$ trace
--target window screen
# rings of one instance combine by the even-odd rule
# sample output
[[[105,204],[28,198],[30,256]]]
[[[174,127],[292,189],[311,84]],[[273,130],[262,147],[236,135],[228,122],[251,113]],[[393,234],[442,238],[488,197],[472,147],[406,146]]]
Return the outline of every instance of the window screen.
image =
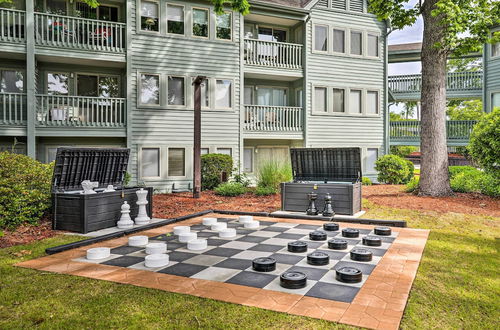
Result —
[[[376,91],[369,91],[367,92],[366,105],[366,110],[367,114],[378,114],[378,105],[379,107],[378,100],[378,92]]]
[[[193,25],[192,27],[193,31],[192,31],[194,36],[203,37],[208,37],[209,25],[209,14],[208,10],[202,9],[198,9],[194,8],[193,11]]]
[[[150,105],[157,105],[160,103],[159,84],[159,76],[155,75],[143,74],[141,76],[141,88],[140,103]]]
[[[375,163],[378,157],[378,149],[374,148],[368,148],[367,151],[365,167],[366,167],[365,170],[367,172],[375,172]]]
[[[218,39],[231,40],[231,20],[232,16],[231,13],[224,13],[224,14],[216,16],[216,36]]]
[[[232,149],[230,148],[217,148],[217,153],[232,156]]]
[[[253,148],[244,148],[244,157],[243,162],[244,172],[250,173],[253,172]]]
[[[336,52],[341,53],[345,53],[345,31],[343,30],[334,29],[333,32],[333,51]]]
[[[160,177],[160,148],[142,148],[142,177]]]
[[[0,92],[5,93],[23,93],[23,72],[19,71],[9,70],[0,70]]]
[[[328,31],[326,26],[315,26],[315,50],[320,51],[326,51],[328,50],[327,43]]]
[[[345,91],[342,89],[338,89],[334,88],[333,91],[333,112],[345,112],[344,97],[345,99]]]
[[[169,148],[168,151],[168,176],[185,176],[185,149],[183,148]]]
[[[327,102],[326,98],[327,98],[326,88],[322,87],[315,87],[314,93],[315,93],[314,97],[315,97],[314,101],[315,107],[315,111],[320,112],[324,112],[328,111],[326,106]]]
[[[215,103],[216,107],[227,108],[233,107],[232,106],[232,95],[231,97],[232,89],[232,82],[229,80],[216,80]]]
[[[361,90],[351,90],[350,92],[349,105],[350,113],[360,113],[362,112],[361,103]]]
[[[184,78],[182,77],[175,77],[169,76],[168,79],[168,104],[171,105],[185,105],[185,93]]]
[[[367,50],[368,56],[377,57],[379,56],[379,45],[378,36],[369,34],[368,37],[368,48]]]
[[[67,74],[63,73],[48,73],[47,79],[48,79],[47,91],[49,95],[68,95],[69,93],[69,77]]]
[[[184,7],[182,6],[173,5],[167,4],[167,33],[178,34],[184,35]]]
[[[158,3],[154,2],[146,1],[141,1],[141,29],[148,31],[159,31],[158,7]]]
[[[362,33],[360,32],[351,32],[351,45],[350,43],[351,54],[356,55],[362,55]]]

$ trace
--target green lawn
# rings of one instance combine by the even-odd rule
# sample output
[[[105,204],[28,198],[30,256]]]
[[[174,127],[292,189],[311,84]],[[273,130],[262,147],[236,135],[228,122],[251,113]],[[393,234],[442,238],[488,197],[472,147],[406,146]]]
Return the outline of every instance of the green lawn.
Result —
[[[323,321],[178,294],[102,281],[17,268],[11,266],[16,262],[42,256],[45,248],[77,240],[79,237],[65,235],[32,244],[0,250],[0,329],[35,327],[44,328],[114,328],[122,327],[141,328],[276,328],[290,329],[305,328],[350,328]],[[436,213],[385,208],[364,202],[369,209],[366,218],[406,219],[411,227],[432,229],[418,274],[403,319],[402,328],[419,329],[437,328],[442,329],[492,329],[498,327],[499,312],[500,282],[498,255],[499,219],[483,216],[448,213],[442,216]]]

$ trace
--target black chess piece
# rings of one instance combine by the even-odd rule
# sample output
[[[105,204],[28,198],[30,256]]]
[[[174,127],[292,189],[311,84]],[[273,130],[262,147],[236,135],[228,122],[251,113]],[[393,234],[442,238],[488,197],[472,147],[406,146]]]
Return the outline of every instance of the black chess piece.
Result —
[[[318,194],[314,192],[310,192],[312,193],[307,194],[309,201],[309,205],[306,211],[306,214],[309,215],[318,215],[319,211],[316,207],[315,202],[318,196]]]
[[[322,214],[322,215],[326,217],[330,217],[335,215],[335,213],[332,206],[332,198],[330,194],[328,192],[325,196],[324,200],[325,202],[324,208]]]

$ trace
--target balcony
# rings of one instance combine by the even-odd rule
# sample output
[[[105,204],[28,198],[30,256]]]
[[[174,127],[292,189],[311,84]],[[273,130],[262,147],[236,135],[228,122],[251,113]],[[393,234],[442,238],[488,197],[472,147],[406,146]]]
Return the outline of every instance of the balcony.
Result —
[[[292,70],[302,70],[302,45],[298,44],[272,41],[267,41],[251,39],[245,39],[245,65]]]
[[[420,133],[421,125],[420,121],[398,121],[394,122],[390,122],[390,145],[420,145]],[[449,146],[454,146],[467,145],[469,141],[471,132],[477,121],[457,120],[448,120],[446,124],[447,142]]]
[[[246,105],[245,105],[245,111],[244,130],[249,133],[267,132],[272,134],[281,135],[289,135],[300,138],[302,137],[303,123],[303,110],[301,107],[279,106]]]
[[[27,115],[27,102],[25,93],[0,93],[0,125],[5,126],[22,126],[26,125]]]
[[[36,95],[37,103],[37,127],[84,127],[91,128],[95,127],[100,128],[124,128],[126,121],[126,98],[111,98],[95,97],[73,96],[47,95]]]
[[[20,10],[0,8],[0,42],[19,43],[24,43],[25,39],[25,12]]]
[[[472,71],[468,72],[451,72],[447,74],[446,89],[447,87],[447,98],[452,99],[457,99],[480,98],[482,94],[483,75],[482,71]],[[420,96],[422,80],[420,74],[415,74],[411,75],[398,75],[389,77],[389,88],[393,97],[396,102],[411,101],[416,101],[420,100]]]
[[[37,46],[41,46],[65,48],[76,50],[82,50],[115,53],[121,54],[125,52],[125,43],[126,23],[121,23],[58,15],[42,13],[35,13],[35,37]]]

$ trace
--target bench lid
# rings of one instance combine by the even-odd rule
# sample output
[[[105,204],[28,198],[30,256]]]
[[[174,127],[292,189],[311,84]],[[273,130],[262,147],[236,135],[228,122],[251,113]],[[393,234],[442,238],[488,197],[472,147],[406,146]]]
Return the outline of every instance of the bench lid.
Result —
[[[361,161],[361,148],[290,148],[292,168],[294,181],[315,181],[330,182],[334,181],[341,182],[348,182],[355,183],[360,181],[362,176]]]
[[[117,188],[122,188],[129,158],[130,150],[127,148],[91,148],[69,147],[60,147],[57,150],[52,182],[52,186],[53,192],[62,192],[67,191],[82,190],[81,182],[85,180],[96,181],[99,183],[99,188],[107,187],[108,185],[112,185]]]

